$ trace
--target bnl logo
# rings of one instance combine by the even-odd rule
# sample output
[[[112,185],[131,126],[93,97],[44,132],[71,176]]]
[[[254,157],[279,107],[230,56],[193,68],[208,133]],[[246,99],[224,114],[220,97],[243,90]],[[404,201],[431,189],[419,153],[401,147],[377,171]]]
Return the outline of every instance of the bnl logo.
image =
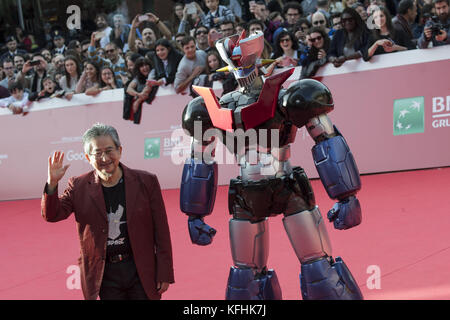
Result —
[[[398,99],[394,100],[393,111],[393,136],[402,135],[418,133],[424,133],[424,97],[422,96],[420,97],[414,97],[410,98]]]
[[[146,137],[145,142],[144,159],[150,159],[159,158],[160,156],[160,138],[147,138]]]

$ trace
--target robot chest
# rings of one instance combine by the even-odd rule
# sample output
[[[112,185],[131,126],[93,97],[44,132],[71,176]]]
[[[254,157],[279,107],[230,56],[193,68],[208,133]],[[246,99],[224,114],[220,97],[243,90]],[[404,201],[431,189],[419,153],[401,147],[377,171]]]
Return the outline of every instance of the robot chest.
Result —
[[[239,91],[232,92],[221,98],[220,103],[211,88],[193,86],[194,90],[203,98],[210,117],[214,127],[224,130],[228,132],[238,129],[248,130],[256,127],[273,118],[275,115],[278,104],[278,98],[282,83],[292,74],[293,70],[290,70],[266,79],[259,93],[243,93]]]
[[[259,127],[264,127],[265,122],[273,118],[275,112],[272,112],[272,109],[276,109],[276,105],[270,107],[271,110],[267,113],[260,109],[260,104],[258,104],[258,96],[247,94],[243,94],[240,92],[233,92],[221,98],[219,103],[222,110],[226,110],[231,116],[231,120],[232,130],[224,128],[219,128],[228,132],[235,131],[240,129],[245,131]]]

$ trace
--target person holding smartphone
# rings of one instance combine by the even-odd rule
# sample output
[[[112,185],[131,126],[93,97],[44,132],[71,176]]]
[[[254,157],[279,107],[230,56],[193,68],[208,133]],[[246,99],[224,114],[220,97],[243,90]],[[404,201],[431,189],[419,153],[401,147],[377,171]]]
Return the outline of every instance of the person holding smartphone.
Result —
[[[128,43],[129,50],[138,53],[143,56],[150,51],[155,51],[155,42],[160,36],[156,34],[157,31],[161,34],[167,39],[172,39],[172,34],[168,27],[161,21],[159,17],[152,13],[147,13],[143,15],[140,14],[136,15],[132,22],[131,26],[131,30],[129,34]],[[142,34],[142,39],[144,46],[143,48],[138,48],[136,45],[136,39],[138,32]],[[141,30],[139,32],[139,27],[143,26]]]
[[[25,88],[32,92],[39,92],[44,89],[42,80],[47,76],[47,68],[48,64],[44,58],[40,53],[34,53],[31,60],[27,61],[24,65],[21,72],[18,73],[16,80],[21,82]],[[33,74],[29,77],[25,76],[32,68],[34,70]]]

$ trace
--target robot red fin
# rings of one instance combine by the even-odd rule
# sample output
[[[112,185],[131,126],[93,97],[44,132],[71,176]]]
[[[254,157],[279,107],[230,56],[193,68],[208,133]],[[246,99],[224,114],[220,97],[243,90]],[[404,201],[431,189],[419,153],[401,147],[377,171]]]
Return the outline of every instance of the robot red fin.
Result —
[[[249,105],[241,110],[241,116],[245,129],[251,129],[272,118],[275,114],[279,92],[282,84],[291,76],[294,71],[294,67],[290,69],[274,75],[266,79],[258,99],[256,102]]]
[[[217,128],[228,131],[233,131],[233,117],[232,110],[224,108],[221,108],[218,100],[212,88],[196,86],[191,87],[203,98],[213,125]]]

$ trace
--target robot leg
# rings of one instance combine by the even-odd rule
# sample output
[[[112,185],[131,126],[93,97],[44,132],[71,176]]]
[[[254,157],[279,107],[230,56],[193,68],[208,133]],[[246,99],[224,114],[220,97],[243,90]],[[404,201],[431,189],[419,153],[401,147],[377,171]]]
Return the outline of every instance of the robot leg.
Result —
[[[287,216],[283,220],[284,226],[292,245],[301,264],[301,269],[300,280],[302,296],[304,300],[316,300],[320,299],[341,300],[359,300],[363,298],[359,288],[349,270],[342,259],[338,256],[334,262],[331,256],[331,244],[321,215],[317,206],[312,211],[307,210]]]
[[[228,280],[226,295],[226,300],[278,300],[282,298],[281,289],[275,271],[266,269],[269,247],[268,223],[267,218],[261,221],[253,223],[248,220],[235,219],[231,219],[229,224],[232,255],[233,261],[235,266],[231,267]]]

